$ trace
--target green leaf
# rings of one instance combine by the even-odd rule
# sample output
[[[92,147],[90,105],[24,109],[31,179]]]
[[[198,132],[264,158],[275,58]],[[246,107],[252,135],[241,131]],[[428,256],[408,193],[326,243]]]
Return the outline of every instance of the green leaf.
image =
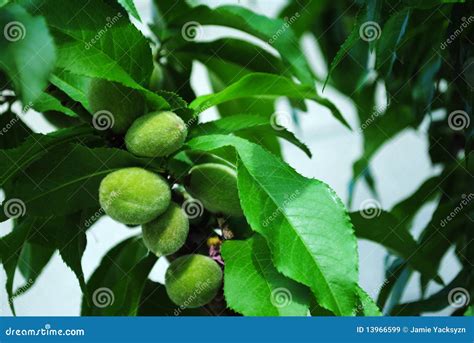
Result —
[[[355,231],[357,237],[375,242],[382,245],[397,255],[404,258],[415,269],[431,278],[437,276],[437,268],[433,268],[433,264],[424,254],[423,247],[419,246],[406,227],[400,224],[400,221],[388,212],[381,211],[375,216],[368,216],[362,212],[354,212],[350,214]]]
[[[14,315],[15,313],[13,291],[15,272],[17,268],[20,256],[22,255],[22,251],[25,247],[27,238],[31,231],[34,223],[34,219],[27,219],[29,220],[24,220],[9,234],[0,238],[0,259],[7,276],[6,285],[6,289],[8,297],[8,302]]]
[[[67,216],[63,216],[43,218],[38,218],[35,222],[30,234],[28,240],[32,242],[55,250],[59,250],[60,255],[67,266],[75,273],[82,291],[85,293],[87,292],[81,262],[87,243],[85,231],[87,229],[86,222],[88,218],[84,218],[89,215],[87,211],[77,212]]]
[[[245,41],[231,38],[223,38],[209,42],[190,42],[180,47],[173,51],[173,55],[185,54],[191,58],[199,61],[212,69],[212,67],[215,61],[225,61],[237,65],[254,72],[261,72],[277,74],[289,74],[287,69],[279,58],[270,53],[264,49]],[[290,78],[291,74],[286,76]]]
[[[136,8],[133,0],[118,0],[118,1],[127,11],[129,13],[136,19],[139,21],[141,21],[141,19],[138,12]]]
[[[313,74],[304,56],[299,47],[298,39],[291,30],[290,24],[280,19],[270,18],[256,13],[243,7],[233,6],[223,6],[212,9],[206,6],[203,5],[195,7],[172,19],[170,23],[171,27],[181,31],[185,34],[190,22],[196,22],[200,25],[216,25],[234,28],[250,34],[269,44],[278,51],[285,64],[288,65],[293,74],[304,84],[313,85],[314,81]]]
[[[352,30],[349,35],[339,49],[337,53],[331,63],[329,67],[328,74],[325,81],[323,86],[323,90],[328,82],[334,69],[338,66],[351,49],[360,41],[360,36],[359,31],[361,23],[360,24],[360,18],[354,25]]]
[[[263,73],[254,73],[245,76],[218,93],[201,96],[195,99],[189,106],[199,113],[211,107],[228,101],[245,98],[252,98],[275,99],[282,96],[285,96],[291,99],[299,100],[310,99],[328,108],[336,118],[344,125],[350,129],[349,125],[342,115],[332,102],[319,96],[313,87],[294,83],[292,80],[285,77]]]
[[[32,134],[32,130],[22,121],[21,117],[16,114],[9,109],[0,115],[0,149],[11,149],[16,147],[20,145],[24,142],[26,138]],[[0,166],[2,166],[2,162],[0,160]],[[0,170],[4,170],[1,167]]]
[[[226,241],[221,249],[225,264],[224,278],[224,293],[228,306],[235,311],[247,316],[307,316],[310,302],[310,292],[305,286],[301,285],[279,273],[273,265],[269,248],[263,237],[256,234],[244,241]]]
[[[464,316],[474,316],[474,306],[472,306],[468,307],[468,308],[464,314]]]
[[[317,299],[320,305],[338,315],[352,315],[356,306],[357,270],[357,244],[349,217],[342,203],[333,190],[320,181],[303,177],[282,161],[259,146],[237,137],[216,135],[195,138],[187,144],[194,150],[210,151],[226,146],[234,146],[240,158],[238,166],[238,182],[239,194],[244,213],[252,229],[263,235],[269,244],[276,268],[284,275],[310,287]]]
[[[248,113],[254,113],[265,118],[269,121],[275,110],[275,99],[251,98],[245,98],[231,101],[217,105],[217,109],[221,117],[227,117],[239,113],[244,109]],[[223,60],[211,58],[206,65],[208,70],[210,80],[213,92],[220,92],[235,81],[236,76],[241,77],[253,73],[248,69],[243,67]],[[263,133],[255,133],[249,130],[249,132],[239,133],[238,136],[253,142],[261,144],[269,151],[281,157],[281,149],[280,144],[277,138],[274,134]]]
[[[253,128],[258,128],[263,130],[266,132],[270,132],[281,138],[285,139],[301,149],[311,158],[312,155],[308,147],[297,139],[293,133],[280,126],[273,127],[270,122],[270,120],[258,115],[250,115],[242,114],[220,119],[215,121],[200,124],[189,134],[189,138],[193,138],[197,136],[207,135],[236,133]]]
[[[396,13],[388,19],[384,26],[380,37],[377,41],[376,56],[376,68],[384,77],[388,77],[391,73],[393,65],[397,57],[396,52],[397,48],[405,34],[410,16],[410,10],[406,9]]]
[[[32,243],[30,242],[26,242],[19,258],[18,267],[23,277],[26,281],[25,285],[19,288],[15,293],[15,295],[20,295],[27,291],[35,283],[37,279],[51,259],[55,251],[54,248],[45,247],[39,244]]]
[[[33,105],[34,109],[42,113],[50,111],[55,111],[60,112],[72,117],[77,117],[77,114],[71,109],[62,105],[59,99],[47,93],[42,93],[40,97],[37,99]]]
[[[69,96],[73,100],[82,104],[84,108],[90,111],[90,109],[87,97],[87,93],[90,83],[91,79],[90,78],[75,74],[62,70],[56,70],[50,79],[51,83],[60,89]]]
[[[157,259],[153,254],[149,254],[140,237],[132,237],[122,242],[113,248],[105,255],[100,264],[87,283],[88,293],[90,297],[83,299],[81,315],[85,316],[133,316],[137,314],[142,292],[151,270]]]
[[[93,149],[78,145],[66,145],[60,150],[49,154],[42,159],[30,165],[25,172],[28,177],[15,180],[13,189],[8,193],[8,197],[2,205],[0,216],[1,221],[8,219],[4,213],[3,208],[9,199],[19,199],[23,202],[27,214],[37,216],[63,215],[75,212],[80,209],[98,206],[98,191],[101,180],[109,173],[122,168],[136,166],[148,166],[149,169],[153,168],[146,159],[137,158],[126,151],[113,148],[97,148]]]
[[[364,135],[364,154],[354,163],[353,170],[353,174],[355,179],[360,177],[368,167],[370,160],[383,145],[403,130],[413,124],[415,120],[414,114],[410,107],[402,105],[400,106],[390,106],[382,115],[379,110],[374,110],[372,115],[363,123],[361,123],[361,129]]]
[[[92,128],[82,126],[73,128],[60,130],[47,135],[35,134],[30,137],[21,145],[15,148],[0,150],[0,186],[4,186],[9,180],[20,172],[25,170],[28,166],[42,157],[50,151],[71,142],[84,141],[94,139]]]
[[[428,202],[435,198],[439,193],[438,187],[441,183],[441,176],[434,176],[424,181],[422,185],[412,194],[410,196],[403,200],[393,207],[390,213],[408,225],[405,225],[408,231],[411,227],[411,223],[414,217],[423,204]]]
[[[474,294],[474,284],[469,270],[464,269],[445,287],[436,293],[425,299],[407,303],[400,304],[394,307],[390,314],[391,315],[406,316],[417,316],[423,313],[440,311],[448,306],[453,302],[465,299],[466,298],[457,298],[459,297],[466,296],[470,299]],[[466,307],[468,304],[466,301]]]
[[[127,17],[102,1],[84,3],[73,1],[49,0],[43,0],[34,6],[35,10],[44,15],[53,31],[58,49],[58,56],[57,67],[76,74],[94,78],[100,78],[120,83],[128,87],[140,90],[159,108],[168,108],[166,101],[156,94],[143,87],[149,83],[153,67],[151,50],[148,42],[138,29],[131,25]]]
[[[381,316],[382,314],[380,310],[371,297],[359,286],[358,286],[357,290],[359,298],[361,308],[361,312],[362,312],[364,316]]]
[[[30,106],[39,98],[46,86],[50,74],[54,68],[56,57],[56,53],[53,40],[49,33],[44,18],[32,16],[28,13],[20,6],[15,4],[9,4],[0,10],[0,27],[3,28],[4,35],[0,41],[0,68],[6,72],[14,84],[16,92],[21,98],[24,105],[30,104]]]

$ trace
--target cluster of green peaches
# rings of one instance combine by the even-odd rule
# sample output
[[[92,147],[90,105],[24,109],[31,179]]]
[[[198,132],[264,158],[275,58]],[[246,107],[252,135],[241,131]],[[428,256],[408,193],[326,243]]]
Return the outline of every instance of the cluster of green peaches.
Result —
[[[152,252],[160,257],[175,254],[185,244],[190,228],[189,218],[185,210],[172,200],[172,190],[168,180],[164,177],[141,167],[130,167],[111,172],[102,180],[99,190],[99,201],[105,213],[118,222],[132,226],[141,225],[144,245]],[[154,112],[145,114],[145,102],[143,96],[138,92],[104,80],[94,80],[90,86],[89,101],[92,112],[107,111],[113,115],[113,125],[110,129],[116,134],[125,136],[125,148],[135,156],[153,158],[165,158],[177,152],[183,145],[187,136],[187,126],[177,114],[169,111]],[[220,266],[210,257],[198,254],[188,254],[174,259],[166,271],[165,284],[167,292],[171,300],[178,305],[188,307],[197,307],[209,303],[216,295],[222,283],[222,272]],[[228,164],[215,162],[196,165],[189,172],[186,190],[210,212],[223,215],[238,216],[242,214],[238,198],[235,168]]]

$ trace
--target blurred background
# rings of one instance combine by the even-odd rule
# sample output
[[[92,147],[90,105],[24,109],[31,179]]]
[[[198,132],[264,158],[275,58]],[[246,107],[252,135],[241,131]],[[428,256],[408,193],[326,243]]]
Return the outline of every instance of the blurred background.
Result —
[[[352,101],[328,86],[323,94],[333,101],[354,129],[352,133],[334,119],[327,109],[314,103],[307,102],[308,112],[300,115],[298,125],[292,122],[284,123],[314,152],[311,160],[295,147],[286,142],[282,142],[284,158],[303,176],[318,178],[330,185],[344,202],[348,204],[352,166],[362,153],[362,135],[355,129],[360,127]],[[428,154],[428,140],[425,130],[427,125],[421,125],[419,130],[407,129],[394,137],[378,151],[371,164],[380,203],[383,209],[388,209],[412,193],[428,178],[440,172],[432,166]],[[31,289],[20,297],[15,299],[17,314],[21,316],[76,316],[80,314],[81,292],[77,281],[57,253]],[[108,218],[102,218],[87,234],[88,241],[86,250],[82,261],[86,279],[90,277],[104,255],[110,248],[126,238],[137,233],[139,229],[130,229]],[[360,285],[375,299],[384,283],[384,261],[387,253],[382,246],[363,240],[359,240],[359,253]],[[326,63],[319,52],[317,42],[309,35],[302,38],[302,45],[312,68],[323,80],[327,73]],[[225,35],[248,40],[276,54],[268,45],[236,30],[206,26],[199,40],[210,41]],[[243,1],[237,3],[267,16],[276,16],[287,1],[273,0]],[[205,68],[197,62],[193,65],[192,84],[197,95],[210,94],[211,88]],[[30,110],[24,118],[26,123],[36,132],[47,133],[56,130],[36,112]],[[440,274],[447,284],[458,272],[460,268],[451,250],[441,263]],[[362,203],[374,197],[362,180],[356,184],[351,210],[356,212]],[[427,203],[417,215],[413,233],[416,239],[420,230],[428,223],[435,207],[434,203]],[[418,273],[414,272],[402,298],[402,302],[419,299]],[[151,20],[151,0],[136,0],[136,5],[144,23]],[[162,282],[167,262],[161,258],[152,272],[151,280]],[[4,287],[0,287],[0,315],[11,315]],[[202,121],[214,120],[217,116],[216,110],[210,109],[202,114]],[[225,4],[236,4],[237,1],[214,1],[199,1],[213,7]],[[0,236],[6,235],[11,229],[11,222],[0,223]],[[277,111],[289,112],[288,102],[278,101]],[[431,282],[427,295],[437,291],[441,287]],[[15,288],[23,285],[25,281],[18,272]],[[379,88],[379,103],[383,103],[385,95],[383,87]],[[134,21],[145,34],[149,32],[147,26]],[[0,267],[0,283],[4,284],[6,279],[4,271]],[[448,314],[448,310],[435,314]],[[434,113],[439,117],[446,113]]]

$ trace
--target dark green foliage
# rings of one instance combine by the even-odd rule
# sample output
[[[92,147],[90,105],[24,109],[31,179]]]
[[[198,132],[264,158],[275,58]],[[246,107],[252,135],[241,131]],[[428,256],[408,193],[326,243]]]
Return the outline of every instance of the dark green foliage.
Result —
[[[275,19],[236,5],[211,8],[196,1],[154,1],[152,35],[145,37],[130,20],[142,22],[133,0],[64,1],[60,0],[21,0],[1,3],[0,28],[5,28],[0,47],[0,185],[5,196],[0,209],[0,221],[11,221],[14,229],[0,239],[0,260],[7,276],[6,289],[13,312],[13,298],[33,286],[56,251],[76,276],[83,292],[82,315],[235,315],[234,310],[244,315],[378,315],[383,312],[396,315],[418,315],[447,308],[451,289],[461,288],[474,299],[473,272],[474,165],[473,60],[474,2],[462,1],[374,1],[290,0]],[[300,113],[306,110],[306,100],[315,102],[348,128],[346,117],[322,92],[324,88],[339,92],[353,102],[360,123],[354,129],[363,137],[363,152],[354,164],[350,192],[351,199],[358,181],[365,180],[377,198],[377,172],[371,162],[384,145],[409,128],[428,138],[427,155],[440,173],[426,180],[416,191],[390,209],[378,209],[374,218],[361,211],[350,213],[331,188],[323,182],[301,176],[281,158],[280,138],[292,143],[311,157],[311,151],[299,138],[276,121],[276,100],[287,99],[290,106],[287,114],[298,126]],[[87,244],[86,231],[105,214],[127,225],[143,224],[143,236],[130,237],[110,250],[86,283],[80,263]],[[386,278],[378,293],[377,305],[358,284],[357,236],[387,248]],[[314,75],[301,44],[302,37],[316,39],[328,75]],[[203,28],[210,25],[240,30],[265,45],[225,36],[215,40],[200,39]],[[190,79],[197,61],[209,75],[211,93],[197,97]],[[22,115],[34,108],[59,130],[46,134],[35,132]],[[443,280],[439,274],[442,259],[453,250],[461,268],[455,280]],[[421,298],[401,305],[403,293],[413,272],[420,272]],[[150,271],[162,254],[171,262],[164,286],[149,280]],[[416,216],[430,202],[436,209],[419,236],[412,231]],[[202,124],[200,113],[214,107],[220,119]],[[28,282],[15,291],[14,276],[19,270]],[[472,314],[472,303],[464,303],[452,314]],[[387,101],[376,108],[379,85],[386,90]],[[426,294],[432,281],[443,287],[438,293]],[[13,110],[20,103],[22,111]]]

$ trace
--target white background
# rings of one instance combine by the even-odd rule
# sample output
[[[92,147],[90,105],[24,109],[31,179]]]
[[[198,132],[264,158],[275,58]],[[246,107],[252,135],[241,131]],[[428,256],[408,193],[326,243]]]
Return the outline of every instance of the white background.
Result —
[[[283,142],[285,158],[294,168],[307,177],[315,177],[328,183],[347,204],[348,186],[352,172],[352,164],[362,154],[362,142],[361,135],[347,130],[331,116],[327,109],[308,101],[309,111],[301,116],[301,124],[299,129],[290,124],[290,129],[294,131],[300,139],[308,145],[314,156],[311,160],[293,146]],[[383,208],[388,209],[417,189],[425,179],[435,174],[436,170],[431,164],[427,154],[428,142],[422,127],[419,131],[407,130],[395,137],[378,152],[372,162],[372,168]],[[15,299],[17,314],[23,316],[51,315],[77,316],[80,312],[81,293],[76,278],[56,253],[34,286],[24,295]],[[113,246],[127,237],[137,232],[107,218],[103,218],[87,233],[88,243],[82,262],[86,278],[90,276],[99,263],[103,255]],[[385,251],[381,246],[365,241],[359,241],[360,285],[375,298],[383,282]],[[329,87],[323,94],[333,100],[354,129],[359,127],[352,102]],[[325,75],[326,68],[317,49],[317,45],[311,37],[304,37],[303,42],[305,51],[312,67],[318,74]],[[269,16],[275,16],[285,1],[240,1],[240,5],[249,7],[256,11]],[[192,83],[199,96],[211,92],[204,67],[196,63],[192,77]],[[447,284],[457,273],[459,267],[451,252],[442,262],[441,274]],[[26,115],[26,122],[36,131],[45,133],[55,130],[36,113],[32,112]],[[223,35],[231,34],[236,37],[250,38],[237,31],[213,27],[205,28],[202,40],[212,40]],[[361,202],[372,197],[365,184],[359,182],[356,188],[353,210],[357,210]],[[434,208],[432,204],[425,207],[419,214],[415,222],[415,236],[428,221]],[[419,297],[418,278],[415,273],[403,297],[405,302]],[[8,305],[7,296],[3,286],[0,289],[0,315],[11,315]],[[142,17],[145,21],[150,19],[149,1],[137,0],[136,2]],[[152,272],[152,279],[162,281],[163,271],[166,267],[166,262],[161,260]],[[0,235],[4,235],[11,231],[11,222],[0,223]],[[215,119],[216,113],[211,109],[204,113],[204,120]],[[235,3],[235,1],[207,1],[213,7],[222,3]],[[278,101],[278,109],[284,111],[287,107],[286,101]],[[0,267],[0,285],[4,284],[6,279],[4,271]],[[24,281],[18,272],[15,287],[23,285]],[[430,285],[430,292],[435,291],[438,286]],[[268,48],[264,43],[257,41],[259,45]]]

